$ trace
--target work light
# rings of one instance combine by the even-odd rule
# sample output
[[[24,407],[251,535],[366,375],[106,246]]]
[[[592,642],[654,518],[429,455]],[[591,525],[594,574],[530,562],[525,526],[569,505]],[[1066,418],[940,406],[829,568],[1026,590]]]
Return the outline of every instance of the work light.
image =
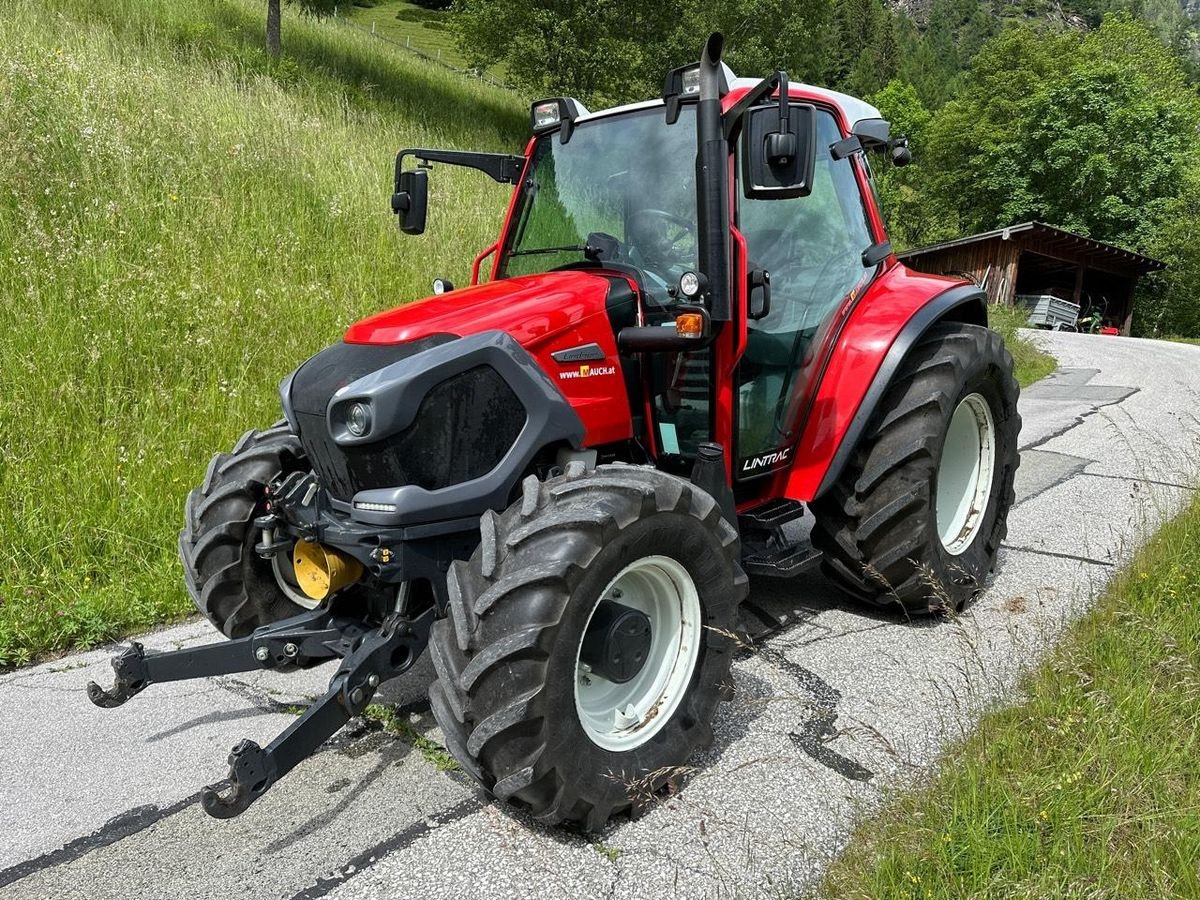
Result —
[[[700,293],[702,288],[702,281],[700,276],[696,272],[688,271],[681,275],[679,283],[680,292],[689,299],[697,297]]]
[[[561,138],[564,144],[569,139],[574,120],[581,115],[587,115],[587,109],[571,97],[546,98],[535,102],[531,105],[531,125],[533,133],[540,134],[561,128]]]
[[[561,113],[558,102],[553,100],[536,103],[532,109],[532,125],[535,132],[549,129],[557,126],[561,120]]]

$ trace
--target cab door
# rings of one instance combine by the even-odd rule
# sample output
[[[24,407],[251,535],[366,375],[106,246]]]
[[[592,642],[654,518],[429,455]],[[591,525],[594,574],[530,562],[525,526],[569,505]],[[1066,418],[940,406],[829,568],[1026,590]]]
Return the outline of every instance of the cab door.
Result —
[[[755,493],[752,485],[745,484],[791,464],[790,455],[802,426],[796,400],[817,375],[815,358],[828,324],[847,298],[859,296],[879,268],[864,263],[864,252],[874,243],[860,189],[849,157],[835,158],[830,148],[843,138],[833,114],[818,106],[815,117],[816,163],[810,194],[789,199],[749,199],[739,187],[736,223],[747,244],[747,271],[769,273],[771,306],[763,317],[747,320],[747,342],[734,377],[734,480],[744,488],[739,494]]]

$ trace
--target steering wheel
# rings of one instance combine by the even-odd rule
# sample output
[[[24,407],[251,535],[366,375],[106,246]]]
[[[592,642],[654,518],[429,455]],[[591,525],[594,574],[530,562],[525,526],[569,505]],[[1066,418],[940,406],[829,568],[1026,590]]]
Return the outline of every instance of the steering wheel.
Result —
[[[681,217],[659,209],[647,208],[631,214],[626,222],[626,242],[631,249],[635,250],[648,265],[664,272],[676,265],[683,266],[692,263],[694,253],[681,249],[689,238],[693,249],[696,245],[696,224]]]

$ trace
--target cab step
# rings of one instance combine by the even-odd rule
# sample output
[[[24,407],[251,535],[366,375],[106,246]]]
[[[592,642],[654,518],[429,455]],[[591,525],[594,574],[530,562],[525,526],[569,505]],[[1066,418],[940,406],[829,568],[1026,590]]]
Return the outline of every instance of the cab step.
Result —
[[[779,544],[767,543],[760,544],[754,543],[746,545],[741,563],[744,570],[750,575],[792,578],[819,564],[822,554],[806,539],[793,543]]]
[[[772,530],[804,516],[805,510],[804,504],[794,500],[779,498],[766,503],[738,516],[740,528],[744,531],[753,529],[760,530]]]

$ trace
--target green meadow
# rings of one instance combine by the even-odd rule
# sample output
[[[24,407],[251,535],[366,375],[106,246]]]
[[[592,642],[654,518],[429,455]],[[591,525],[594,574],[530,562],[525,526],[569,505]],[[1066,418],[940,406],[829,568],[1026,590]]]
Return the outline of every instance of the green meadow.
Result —
[[[175,549],[185,493],[202,479],[209,458],[247,430],[278,419],[277,385],[288,372],[362,315],[428,294],[431,277],[467,281],[471,259],[498,231],[508,191],[479,174],[441,166],[432,175],[429,232],[418,238],[401,236],[390,210],[394,155],[403,146],[445,146],[513,152],[523,147],[527,112],[515,95],[446,72],[349,28],[308,20],[284,8],[284,56],[273,64],[262,51],[263,4],[242,0],[11,0],[0,24],[0,666],[21,664],[44,653],[88,645],[190,613]]]

